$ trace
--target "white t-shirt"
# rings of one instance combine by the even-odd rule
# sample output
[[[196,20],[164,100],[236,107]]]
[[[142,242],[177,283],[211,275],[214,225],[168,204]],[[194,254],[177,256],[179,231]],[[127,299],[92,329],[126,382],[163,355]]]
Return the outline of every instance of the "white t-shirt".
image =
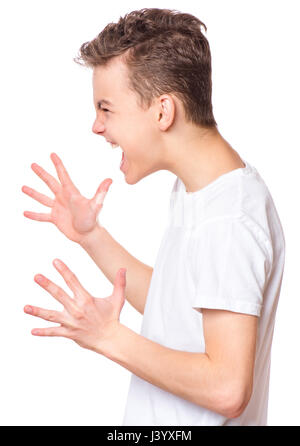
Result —
[[[187,193],[184,183],[177,177],[171,194],[168,224],[158,252],[147,297],[141,330],[141,335],[169,348],[190,352],[205,353],[205,341],[203,333],[202,316],[195,308],[215,308],[259,316],[253,391],[250,401],[240,417],[230,419],[164,390],[132,374],[124,416],[123,425],[165,426],[174,425],[185,426],[252,425],[256,426],[267,425],[267,418],[271,349],[275,317],[282,281],[285,258],[285,240],[281,223],[269,190],[256,169],[243,159],[246,167],[233,170],[220,176],[203,188],[195,192]]]

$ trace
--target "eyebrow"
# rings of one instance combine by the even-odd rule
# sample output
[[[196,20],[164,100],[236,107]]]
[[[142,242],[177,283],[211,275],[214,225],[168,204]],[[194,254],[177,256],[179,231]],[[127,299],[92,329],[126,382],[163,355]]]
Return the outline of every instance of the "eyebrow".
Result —
[[[98,101],[97,104],[98,107],[102,105],[100,104],[106,104],[110,106],[113,106],[113,104],[109,101],[105,99],[102,99]]]

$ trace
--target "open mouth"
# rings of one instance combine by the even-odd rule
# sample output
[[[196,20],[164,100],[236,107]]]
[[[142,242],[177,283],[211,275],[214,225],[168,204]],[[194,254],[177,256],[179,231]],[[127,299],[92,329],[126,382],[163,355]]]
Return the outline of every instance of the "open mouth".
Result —
[[[125,154],[123,150],[122,153],[122,157],[120,165],[120,166],[121,171],[125,163]]]
[[[125,159],[125,154],[123,150],[122,151],[122,158],[120,164],[120,166],[121,170],[124,165]],[[116,143],[110,141],[106,141],[109,142],[112,148],[120,148],[120,146]]]

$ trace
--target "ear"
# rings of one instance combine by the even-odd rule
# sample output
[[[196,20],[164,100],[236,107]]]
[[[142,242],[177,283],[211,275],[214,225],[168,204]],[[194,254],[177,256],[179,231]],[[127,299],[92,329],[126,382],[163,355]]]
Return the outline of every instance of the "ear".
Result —
[[[160,96],[158,100],[159,101],[158,106],[158,124],[160,129],[163,130],[167,130],[172,124],[174,120],[175,116],[176,106],[173,97],[170,95],[165,94],[165,95]]]

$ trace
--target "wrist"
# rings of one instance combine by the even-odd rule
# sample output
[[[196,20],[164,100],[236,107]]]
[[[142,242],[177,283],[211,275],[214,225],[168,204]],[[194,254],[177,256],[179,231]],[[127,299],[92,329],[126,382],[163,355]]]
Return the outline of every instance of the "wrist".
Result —
[[[96,223],[96,224],[92,231],[89,232],[81,238],[81,239],[78,243],[83,249],[88,250],[92,247],[95,246],[95,243],[98,242],[105,228],[98,223]]]
[[[117,356],[117,351],[119,343],[120,336],[122,336],[122,331],[125,326],[121,324],[119,320],[116,320],[111,323],[107,332],[105,336],[98,343],[96,351],[100,354],[114,361],[115,361]]]

